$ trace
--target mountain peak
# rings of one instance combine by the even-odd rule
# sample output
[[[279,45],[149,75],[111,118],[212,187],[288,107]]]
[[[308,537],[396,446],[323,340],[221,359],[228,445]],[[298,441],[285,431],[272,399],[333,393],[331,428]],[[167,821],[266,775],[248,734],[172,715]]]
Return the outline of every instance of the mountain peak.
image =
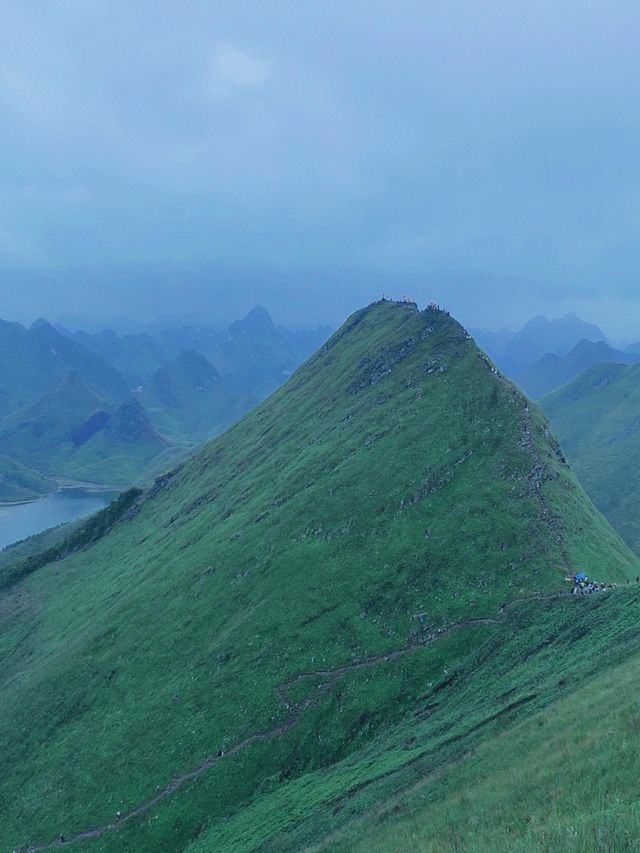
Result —
[[[77,369],[71,369],[66,372],[61,379],[44,397],[54,396],[63,399],[69,399],[69,394],[75,397],[90,398],[108,405],[107,400],[101,395],[96,390]]]
[[[272,319],[268,311],[264,306],[258,304],[252,308],[244,318],[245,321],[250,320],[253,322],[258,322],[270,325],[273,325]]]
[[[43,318],[39,318],[30,325],[29,331],[38,334],[45,334],[58,336],[59,334],[51,323]]]
[[[234,322],[229,329],[229,334],[233,336],[244,333],[245,334],[275,333],[276,330],[269,312],[262,305],[257,305],[251,309],[245,317],[240,320]]]
[[[129,444],[147,440],[165,443],[153,429],[146,411],[137,399],[132,397],[122,402],[107,425],[105,432],[110,436],[120,442]]]

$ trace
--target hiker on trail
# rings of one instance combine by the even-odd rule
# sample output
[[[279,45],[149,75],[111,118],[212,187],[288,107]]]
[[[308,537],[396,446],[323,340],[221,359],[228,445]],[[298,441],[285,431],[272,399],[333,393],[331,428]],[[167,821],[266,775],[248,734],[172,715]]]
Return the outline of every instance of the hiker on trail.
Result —
[[[616,585],[598,582],[589,579],[585,572],[579,571],[572,576],[573,586],[571,592],[575,595],[581,594],[582,595],[605,591],[612,588]]]

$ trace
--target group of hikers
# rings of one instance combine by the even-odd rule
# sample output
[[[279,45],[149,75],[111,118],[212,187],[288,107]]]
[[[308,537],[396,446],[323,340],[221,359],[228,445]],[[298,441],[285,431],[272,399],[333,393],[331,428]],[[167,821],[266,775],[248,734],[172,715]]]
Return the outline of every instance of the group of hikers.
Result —
[[[600,583],[590,580],[584,572],[578,572],[570,577],[573,584],[571,592],[575,595],[582,595],[609,590],[615,587],[615,584]]]

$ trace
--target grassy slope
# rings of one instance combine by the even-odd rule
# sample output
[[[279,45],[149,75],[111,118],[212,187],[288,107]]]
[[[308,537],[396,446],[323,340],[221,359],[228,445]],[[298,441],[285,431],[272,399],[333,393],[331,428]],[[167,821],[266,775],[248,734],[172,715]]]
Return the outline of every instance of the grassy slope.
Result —
[[[85,478],[93,482],[110,482],[120,486],[129,485],[148,473],[149,467],[171,450],[166,441],[152,429],[147,414],[137,399],[133,398],[121,403],[106,427],[94,436],[80,448],[73,450],[65,461],[63,471],[71,474],[80,471]]]
[[[418,630],[413,613],[427,612],[427,635],[462,618],[496,616],[501,601],[562,589],[564,574],[580,565],[603,580],[619,580],[638,571],[634,559],[588,500],[562,461],[540,413],[499,376],[458,325],[443,313],[383,302],[357,313],[286,385],[249,416],[157,484],[133,518],[118,525],[91,549],[46,566],[4,593],[0,603],[0,740],[9,746],[0,757],[1,843],[14,846],[109,822],[206,757],[287,718],[272,688],[301,670],[323,670],[405,647]],[[222,830],[224,820],[243,819],[283,785],[312,785],[316,774],[330,778],[330,796],[349,789],[354,779],[400,771],[411,779],[411,759],[440,748],[432,730],[413,753],[400,746],[383,751],[377,739],[402,720],[447,668],[459,666],[500,623],[453,632],[428,650],[354,672],[345,689],[317,690],[326,678],[304,680],[292,687],[297,699],[314,698],[291,732],[262,740],[229,757],[137,819],[91,843],[94,850],[176,851]],[[470,723],[464,708],[487,680],[478,664],[462,680],[459,728]],[[516,652],[528,661],[533,640],[548,629],[534,622]],[[482,720],[498,700],[485,694],[472,719]],[[485,675],[493,668],[501,644],[486,648]],[[510,683],[514,657],[504,657],[501,677]],[[245,850],[271,843],[265,829]],[[463,689],[473,672],[479,673],[475,688]],[[510,627],[501,636],[518,641]]]
[[[320,850],[355,853],[386,853],[390,851],[490,851],[494,853],[539,850],[578,853],[585,851],[637,851],[640,834],[640,804],[637,793],[637,754],[640,738],[640,651],[636,647],[621,664],[610,659],[610,648],[618,648],[620,641],[608,624],[599,624],[600,636],[593,629],[587,637],[592,647],[564,650],[573,667],[567,667],[574,678],[576,661],[581,664],[583,655],[597,653],[597,669],[585,683],[544,708],[524,717],[518,724],[463,755],[446,775],[428,778],[405,798],[389,799],[368,815],[366,823],[359,821],[320,844]],[[617,627],[626,618],[629,633],[638,616],[639,595],[636,591],[617,595],[602,609]]]
[[[189,848],[189,853],[207,853],[211,850],[315,851],[390,853],[397,850],[470,851],[632,849],[584,844],[600,830],[605,840],[617,816],[627,813],[616,837],[621,841],[638,820],[634,757],[638,747],[637,708],[633,688],[637,688],[640,641],[636,627],[640,606],[640,590],[635,587],[580,601],[562,598],[551,607],[533,604],[513,607],[502,624],[475,636],[478,647],[459,668],[450,666],[451,650],[439,644],[419,654],[426,686],[401,719],[372,742],[333,767],[280,786],[242,812],[215,826]],[[360,688],[351,675],[341,686],[337,701],[342,702]],[[388,666],[384,676],[397,682],[402,674]],[[572,840],[572,829],[577,827],[573,846],[557,843]]]
[[[640,432],[638,428],[638,411],[640,404],[640,366],[600,365],[587,371],[567,386],[544,398],[542,404],[550,419],[570,462],[591,498],[633,549],[640,553],[640,491],[629,477],[629,472],[636,470],[640,462]]]
[[[18,462],[0,453],[0,502],[26,501],[38,496],[44,495],[54,487],[52,481],[39,473]]]

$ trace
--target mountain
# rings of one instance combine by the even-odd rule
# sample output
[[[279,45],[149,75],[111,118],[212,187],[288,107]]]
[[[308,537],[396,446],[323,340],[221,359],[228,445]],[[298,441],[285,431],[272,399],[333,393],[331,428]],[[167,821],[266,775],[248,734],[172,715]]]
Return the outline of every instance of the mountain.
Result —
[[[69,371],[60,383],[37,400],[17,410],[0,422],[0,447],[2,451],[49,474],[54,471],[69,448],[83,443],[85,439],[83,432],[90,432],[95,421],[103,426],[113,409],[111,402],[92,388],[77,371]]]
[[[563,318],[550,320],[543,316],[538,316],[527,322],[520,331],[511,336],[502,350],[494,351],[491,355],[502,370],[511,377],[519,379],[525,371],[549,353],[561,356],[566,356],[578,342],[584,339],[595,342],[606,341],[606,337],[596,325],[585,322],[573,314],[566,314]]]
[[[71,472],[81,471],[84,478],[97,483],[110,482],[117,486],[127,486],[141,476],[155,460],[159,462],[166,454],[170,446],[168,442],[155,431],[150,422],[146,411],[137,399],[131,398],[122,402],[102,428],[74,452],[68,463],[67,470]]]
[[[48,479],[65,479],[117,486],[126,486],[144,472],[146,466],[169,446],[152,428],[145,411],[136,399],[128,399],[116,406],[100,395],[75,371],[70,371],[60,384],[37,400],[11,414],[0,422],[0,445],[2,452],[35,470]]]
[[[115,367],[126,380],[131,389],[147,385],[156,371],[169,360],[160,345],[150,334],[142,333],[125,335],[121,337],[112,329],[106,329],[93,335],[81,330],[73,334],[73,339],[95,353]]]
[[[219,343],[212,361],[229,384],[237,390],[249,390],[256,398],[261,399],[281,384],[299,364],[324,342],[331,331],[326,327],[293,333],[276,327],[266,309],[257,305],[242,319],[233,323]]]
[[[640,365],[602,364],[589,369],[569,384],[542,399],[541,404],[549,417],[567,455],[586,490],[594,502],[633,549],[640,554],[640,488],[636,486],[632,473],[640,462]]]
[[[205,357],[193,350],[186,349],[181,351],[175,360],[157,371],[152,380],[151,389],[158,402],[165,406],[181,406],[187,404],[187,399],[195,395],[208,394],[221,386],[221,379],[216,369],[209,363]]]
[[[0,453],[0,503],[9,502],[25,501],[46,494],[55,488],[55,484],[50,479]]]
[[[56,477],[87,478],[97,485],[128,485],[146,472],[157,472],[162,466],[184,455],[195,444],[222,431],[279,386],[329,334],[328,328],[293,332],[275,327],[267,310],[258,306],[224,333],[209,327],[156,328],[146,332],[133,331],[122,335],[109,328],[93,334],[57,328],[40,319],[27,329],[16,323],[0,322],[0,451],[6,459],[2,466],[4,480],[0,481],[0,500],[37,496],[48,481],[53,485]],[[129,398],[133,395],[150,416],[149,433],[139,437],[135,449],[130,443],[120,446],[108,425],[121,404],[126,403],[124,411],[133,412]],[[65,384],[72,373],[83,390],[79,397]],[[106,464],[109,447],[114,454],[111,466]],[[118,329],[128,325],[118,320]],[[167,441],[176,446],[169,452]]]
[[[294,369],[329,337],[331,330],[323,326],[309,330],[291,331],[275,325],[268,311],[262,306],[257,305],[243,318],[234,322],[226,331],[221,332],[207,326],[197,329],[192,326],[165,329],[154,333],[158,343],[172,360],[184,349],[198,352],[210,361],[230,388],[239,393],[261,399],[281,384]]]
[[[571,381],[588,368],[598,364],[611,363],[631,364],[640,361],[640,353],[625,352],[614,349],[603,341],[596,343],[583,339],[564,357],[549,353],[521,375],[518,383],[530,397],[539,398],[557,389]]]
[[[70,371],[75,370],[99,393],[114,400],[122,399],[128,392],[127,383],[113,366],[77,342],[59,333],[46,321],[38,320],[28,330],[18,324],[0,321],[0,416],[7,414],[46,393]]]
[[[216,369],[198,352],[186,349],[181,351],[173,361],[160,368],[155,374],[143,399],[155,423],[167,434],[182,435],[195,439],[209,436],[219,431],[238,417],[238,400],[226,387]]]
[[[496,331],[479,328],[469,328],[469,332],[472,336],[480,348],[486,352],[494,361],[498,362],[506,347],[515,334],[512,330],[504,329]]]
[[[48,353],[54,356],[58,366],[57,375],[61,376],[69,370],[75,370],[93,387],[100,393],[115,400],[123,397],[128,391],[127,383],[119,373],[106,361],[88,350],[76,342],[58,333],[50,323],[42,319],[35,322],[28,332],[41,354]]]
[[[380,801],[453,764],[489,737],[580,686],[612,649],[637,649],[639,633],[619,620],[637,620],[637,609],[615,605],[626,590],[578,601],[566,594],[565,576],[580,567],[609,583],[636,576],[639,564],[587,498],[567,466],[541,412],[500,375],[459,324],[441,310],[385,301],[356,312],[286,384],[242,420],[141,494],[132,492],[78,528],[66,542],[2,570],[0,685],[0,841],[7,850],[77,838],[77,849],[156,851],[302,850]]]
[[[249,410],[285,381],[295,368],[327,339],[332,331],[327,327],[294,331],[275,326],[267,310],[257,305],[243,318],[235,322],[224,332],[208,326],[150,327],[148,332],[119,336],[114,330],[104,330],[96,335],[77,330],[72,339],[112,364],[127,381],[133,392],[140,396],[150,413],[155,427],[179,443],[192,443],[215,434]],[[208,388],[206,371],[215,373],[215,384]]]

